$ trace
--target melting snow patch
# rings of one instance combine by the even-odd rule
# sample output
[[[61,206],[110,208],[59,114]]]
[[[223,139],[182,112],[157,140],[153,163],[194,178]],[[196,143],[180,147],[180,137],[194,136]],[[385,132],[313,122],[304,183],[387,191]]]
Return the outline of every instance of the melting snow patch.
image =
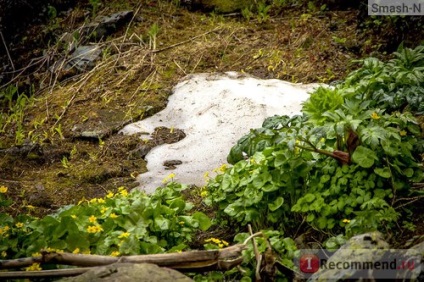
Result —
[[[185,132],[186,137],[177,143],[161,145],[152,149],[146,156],[148,172],[139,175],[137,179],[140,183],[140,188],[150,193],[163,184],[162,180],[173,171],[176,176],[174,180],[182,183],[200,186],[205,184],[203,175],[207,171],[211,171],[225,163],[230,149],[237,141],[251,129],[260,127],[265,118],[275,115],[291,115],[299,114],[301,109],[301,103],[309,97],[309,92],[319,84],[294,84],[275,79],[267,80],[262,80],[234,72],[221,74],[198,74],[186,76],[174,89],[174,93],[170,97],[166,108],[155,115],[138,122],[128,125],[120,131],[125,134],[132,134],[140,132],[152,133],[156,127],[162,126],[178,128]],[[166,170],[162,163],[168,160],[179,160],[183,162],[173,170]]]

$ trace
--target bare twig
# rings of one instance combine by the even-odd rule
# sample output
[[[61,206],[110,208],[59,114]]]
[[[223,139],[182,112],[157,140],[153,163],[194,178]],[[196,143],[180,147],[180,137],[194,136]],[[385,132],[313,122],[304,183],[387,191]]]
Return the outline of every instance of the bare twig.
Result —
[[[11,64],[13,70],[15,71],[15,69],[12,58],[11,57],[6,43],[3,35],[1,31],[0,32],[0,36],[4,45],[8,58]]]
[[[162,49],[154,50],[150,51],[153,53],[158,53],[174,48],[179,46],[182,45],[189,43],[195,40],[200,37],[202,37],[206,35],[217,31],[221,29],[222,28],[218,27],[214,29],[206,32],[202,34],[195,36],[187,40],[185,40],[181,42],[174,44],[171,45],[163,48]]]
[[[254,238],[252,236],[252,243],[255,256],[256,260],[256,269],[255,273],[256,281],[261,281],[260,270],[261,263],[262,261],[262,257],[259,252]],[[253,235],[253,233],[252,228],[250,224],[248,224],[248,230],[251,236]]]

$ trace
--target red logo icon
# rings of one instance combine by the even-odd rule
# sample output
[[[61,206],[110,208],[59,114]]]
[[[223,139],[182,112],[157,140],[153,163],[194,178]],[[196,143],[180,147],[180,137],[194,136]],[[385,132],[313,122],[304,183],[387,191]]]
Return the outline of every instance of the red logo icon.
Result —
[[[318,271],[320,266],[319,263],[319,257],[313,254],[305,254],[301,256],[299,260],[299,264],[300,270],[304,273],[314,273]]]

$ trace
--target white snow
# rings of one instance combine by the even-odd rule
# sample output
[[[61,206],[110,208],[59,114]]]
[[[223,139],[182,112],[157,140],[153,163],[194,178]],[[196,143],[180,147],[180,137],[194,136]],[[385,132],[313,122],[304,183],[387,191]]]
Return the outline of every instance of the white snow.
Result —
[[[301,103],[309,97],[308,93],[319,84],[295,84],[275,79],[267,80],[259,79],[235,72],[215,74],[200,74],[188,75],[174,88],[174,92],[170,97],[166,108],[153,116],[127,126],[120,131],[125,134],[132,134],[140,132],[152,133],[156,127],[162,126],[178,128],[185,132],[186,137],[177,143],[158,146],[152,149],[146,157],[148,172],[137,176],[141,188],[150,193],[162,184],[163,179],[172,172],[176,173],[175,181],[187,184],[204,185],[204,173],[218,167],[226,162],[226,158],[229,151],[239,138],[248,133],[250,129],[260,127],[265,118],[275,115],[294,115],[300,113]],[[166,170],[162,163],[167,160],[181,160],[183,163],[173,170]]]

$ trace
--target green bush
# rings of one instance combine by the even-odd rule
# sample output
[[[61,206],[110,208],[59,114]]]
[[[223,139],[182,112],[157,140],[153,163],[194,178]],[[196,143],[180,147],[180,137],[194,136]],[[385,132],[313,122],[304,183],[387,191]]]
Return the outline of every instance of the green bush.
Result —
[[[294,230],[303,219],[316,229],[340,232],[345,226],[351,235],[380,228],[388,223],[396,221],[401,211],[393,209],[398,201],[417,192],[411,189],[412,183],[423,181],[423,168],[420,155],[424,152],[420,129],[412,113],[420,113],[424,104],[420,102],[424,84],[424,48],[420,46],[414,50],[401,48],[394,59],[386,63],[373,59],[364,60],[363,67],[349,75],[345,82],[334,88],[318,88],[304,105],[304,116],[268,118],[262,128],[254,130],[239,140],[229,153],[228,162],[235,164],[208,184],[209,196],[206,202],[217,207],[220,216],[227,216],[229,220],[243,224],[252,223],[258,228],[272,227],[284,230]]]
[[[0,234],[0,251],[6,258],[16,258],[33,255],[43,249],[50,249],[78,253],[93,253],[101,255],[130,255],[180,251],[187,248],[195,232],[208,229],[211,224],[210,219],[204,214],[200,212],[192,212],[193,204],[185,200],[180,193],[188,187],[170,181],[167,186],[159,189],[151,197],[137,190],[128,193],[122,186],[116,194],[111,192],[104,198],[94,199],[61,208],[57,213],[38,219],[23,215],[13,218],[5,214],[0,213]]]

